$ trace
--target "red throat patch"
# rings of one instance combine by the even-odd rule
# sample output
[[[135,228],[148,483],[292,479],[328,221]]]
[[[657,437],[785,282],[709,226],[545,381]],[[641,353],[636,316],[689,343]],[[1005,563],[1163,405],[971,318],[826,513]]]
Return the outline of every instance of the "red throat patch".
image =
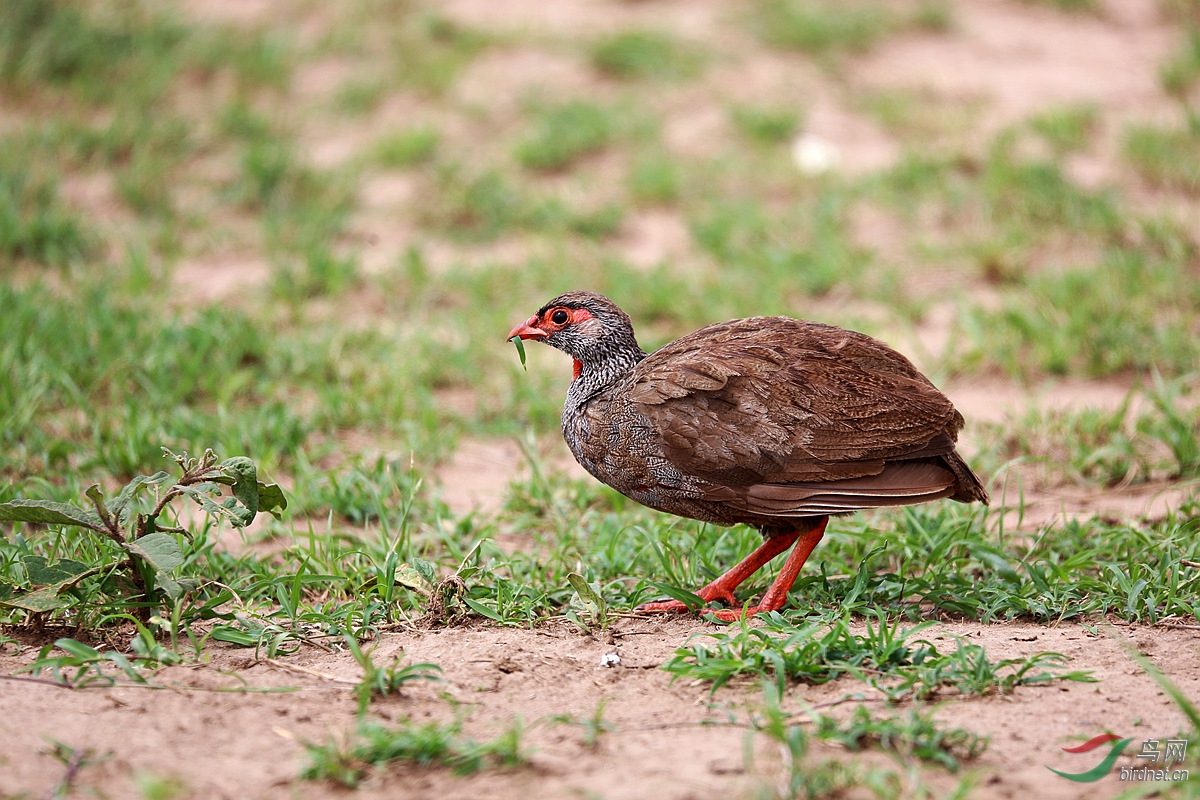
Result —
[[[573,381],[578,379],[580,377],[582,370],[582,363],[577,359],[573,359]]]

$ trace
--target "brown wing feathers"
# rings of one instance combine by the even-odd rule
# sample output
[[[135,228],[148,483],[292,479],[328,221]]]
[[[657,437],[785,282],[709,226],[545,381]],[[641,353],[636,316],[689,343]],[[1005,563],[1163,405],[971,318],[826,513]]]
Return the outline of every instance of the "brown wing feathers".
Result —
[[[953,473],[937,465],[923,462],[894,462],[885,465],[879,474],[858,478],[821,482],[807,482],[784,484],[755,484],[741,487],[723,486],[712,491],[710,498],[747,512],[766,516],[795,517],[846,513],[863,509],[910,504],[953,496],[955,477]]]
[[[804,516],[916,502],[950,496],[965,500],[987,498],[982,486],[953,450],[963,420],[955,409],[904,357],[861,334],[785,318],[754,318],[710,327],[684,337],[651,354],[636,367],[628,397],[659,433],[664,455],[680,470],[716,484],[712,499],[765,516]]]

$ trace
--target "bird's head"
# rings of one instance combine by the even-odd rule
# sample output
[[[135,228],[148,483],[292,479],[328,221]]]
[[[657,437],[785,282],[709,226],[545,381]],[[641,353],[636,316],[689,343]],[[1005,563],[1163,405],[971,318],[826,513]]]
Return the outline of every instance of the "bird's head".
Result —
[[[570,355],[575,359],[576,378],[587,365],[598,364],[615,359],[626,360],[636,351],[635,363],[644,355],[637,343],[630,318],[613,302],[602,295],[590,292],[574,291],[559,296],[549,302],[523,323],[517,325],[508,334],[508,339],[539,340]]]

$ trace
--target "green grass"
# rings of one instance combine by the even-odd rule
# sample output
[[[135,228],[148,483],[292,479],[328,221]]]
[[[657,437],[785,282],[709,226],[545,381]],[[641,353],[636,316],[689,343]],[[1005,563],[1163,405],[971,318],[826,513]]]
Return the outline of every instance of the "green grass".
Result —
[[[599,151],[613,141],[616,126],[611,111],[581,99],[561,104],[546,106],[536,110],[532,130],[517,146],[515,153],[518,163],[529,169],[545,172],[561,171],[571,166],[583,157]]]
[[[813,711],[787,713],[776,686],[765,684],[762,705],[751,716],[748,727],[756,734],[775,743],[783,757],[783,780],[772,786],[771,797],[810,798],[839,796],[856,787],[869,787],[880,796],[934,796],[912,764],[922,762],[939,765],[952,773],[985,751],[990,741],[964,729],[947,729],[939,727],[929,714],[914,709],[903,713],[871,714],[860,705],[847,721]],[[841,756],[816,760],[808,756],[812,740],[834,743],[850,751],[875,746],[892,756],[899,770],[870,765]],[[975,781],[969,773],[951,792],[950,797],[965,796]],[[751,742],[748,736],[747,757],[750,768],[754,768]],[[804,722],[812,724],[811,732],[805,727]]]
[[[1031,3],[1037,3],[1062,12],[1076,14],[1100,14],[1103,6],[1096,0],[1025,0]]]
[[[681,166],[666,153],[659,150],[652,150],[638,155],[633,161],[630,167],[627,181],[630,195],[635,203],[644,206],[668,206],[677,203],[681,196],[684,179]]]
[[[37,168],[17,157],[14,151],[0,144],[0,257],[7,261],[24,260],[47,266],[65,266],[78,263],[95,251],[95,235],[81,216],[66,206],[60,196],[57,177]]]
[[[377,141],[374,147],[373,157],[377,163],[386,168],[401,169],[413,167],[427,162],[433,159],[437,151],[440,137],[438,131],[432,127],[424,126],[388,134]]]
[[[893,23],[892,14],[885,5],[874,2],[862,2],[849,5],[830,3],[820,0],[759,0],[753,21],[753,28],[766,43],[775,47],[798,50],[818,55],[841,52],[860,53],[869,49],[885,35]]]
[[[463,775],[476,772],[488,766],[515,767],[522,765],[526,759],[520,748],[521,727],[518,723],[493,741],[480,742],[461,736],[461,720],[445,725],[434,722],[419,724],[405,719],[392,727],[373,721],[360,722],[353,741],[347,745],[331,742],[324,744],[306,743],[310,762],[301,775],[310,780],[328,780],[353,789],[371,772],[384,769],[392,763],[406,762],[421,766],[444,765]]]
[[[305,424],[263,384],[261,369],[272,345],[262,328],[239,313],[208,309],[189,322],[147,316],[145,302],[129,302],[102,284],[67,301],[57,301],[46,289],[36,286],[26,289],[4,289],[6,345],[0,356],[10,370],[0,392],[5,398],[4,434],[5,472],[26,475],[70,462],[86,474],[98,471],[125,477],[159,467],[163,443],[196,452],[205,446],[189,437],[188,429],[208,437],[219,426],[226,430],[211,443],[225,451],[253,449],[269,462],[294,449],[304,437]],[[251,441],[269,429],[271,445]],[[90,408],[90,415],[79,417],[75,408]]]
[[[880,719],[872,716],[864,706],[859,706],[847,722],[841,724],[828,716],[819,718],[815,736],[819,739],[840,744],[852,752],[875,747],[927,762],[935,763],[953,772],[957,772],[962,762],[968,762],[976,758],[987,748],[988,739],[961,728],[947,729],[940,727],[930,714],[912,710],[906,713]]]
[[[1013,375],[1029,375],[1039,371],[1058,374],[1108,375],[1125,371],[1157,369],[1168,375],[1178,375],[1196,368],[1199,352],[1193,314],[1200,305],[1200,295],[1184,277],[1190,268],[1176,260],[1123,248],[1114,248],[1096,266],[1068,268],[1056,273],[1039,273],[1020,280],[1020,287],[997,309],[969,308],[961,320],[966,342],[961,364],[994,363]]]
[[[759,313],[784,313],[789,301],[797,294],[821,295],[840,285],[852,285],[867,263],[867,254],[853,245],[845,231],[845,202],[835,191],[816,197],[813,204],[798,204],[781,214],[775,214],[755,203],[716,203],[692,223],[693,236],[698,246],[727,268],[722,277],[725,289],[755,297]]]
[[[391,55],[395,60],[392,72],[398,81],[423,91],[437,94],[445,91],[465,67],[491,43],[488,36],[434,12],[421,12],[404,14]]]
[[[905,210],[927,203],[940,204],[947,218],[1011,241],[1008,246],[1043,242],[1055,237],[1085,234],[1102,243],[1119,242],[1131,220],[1116,195],[1110,191],[1085,189],[1074,182],[1057,159],[1024,155],[1021,147],[1023,133],[1015,128],[1000,132],[982,157],[955,158],[909,155],[884,175],[876,191]]]
[[[347,469],[327,485],[296,484],[292,513],[322,520],[332,513],[334,524],[313,522],[286,535],[293,544],[271,560],[230,556],[215,546],[213,535],[194,529],[192,542],[184,542],[180,579],[203,576],[236,593],[200,592],[189,599],[184,619],[200,620],[207,604],[240,598],[219,635],[271,650],[287,646],[289,627],[304,620],[338,636],[349,630],[420,616],[428,604],[418,585],[396,583],[393,565],[427,561],[460,574],[464,590],[453,613],[478,613],[504,624],[527,625],[568,608],[575,593],[568,576],[584,558],[586,578],[610,609],[628,608],[660,593],[645,577],[693,589],[748,552],[756,537],[749,530],[713,531],[697,537],[697,528],[615,503],[617,498],[593,488],[533,484],[513,496],[524,499],[502,517],[536,533],[531,548],[510,554],[473,543],[489,535],[489,524],[466,519],[449,532],[436,523],[447,513],[421,490],[419,478],[386,463]],[[1097,522],[1066,525],[1054,536],[1033,543],[997,541],[964,518],[931,511],[906,511],[873,537],[855,530],[881,524],[855,519],[842,524],[819,554],[822,571],[802,576],[795,591],[809,611],[788,613],[777,625],[800,630],[878,607],[893,621],[881,623],[869,657],[876,666],[891,658],[932,669],[929,654],[917,658],[894,621],[896,615],[920,618],[923,607],[982,620],[1022,618],[1046,621],[1110,614],[1139,622],[1196,613],[1189,573],[1171,567],[1179,557],[1195,560],[1195,519],[1180,515],[1148,531]],[[101,556],[76,535],[58,536],[43,543],[9,543],[4,560],[15,565],[33,555],[70,556],[85,564]],[[839,666],[830,649],[856,653],[861,641],[842,626],[835,638],[821,639],[821,655],[799,661],[821,681],[857,665]],[[978,674],[965,664],[921,677],[940,686],[959,668]],[[313,605],[296,591],[307,585],[324,587],[321,603]],[[766,575],[749,584],[747,592],[762,591]],[[349,523],[368,526],[364,535],[344,530]],[[23,573],[13,572],[11,580],[27,586]],[[967,659],[962,650],[946,658]],[[882,547],[867,553],[869,542]]]
[[[765,144],[776,144],[786,142],[793,138],[802,123],[803,117],[798,109],[786,107],[771,108],[742,105],[735,107],[730,115],[740,132],[751,140]]]
[[[92,101],[110,100],[124,77],[135,77],[135,82],[122,88],[151,93],[159,88],[176,66],[170,55],[185,37],[182,27],[167,22],[165,17],[146,19],[132,9],[114,19],[102,22],[92,18],[81,6],[65,6],[43,0],[16,0],[6,4],[0,24],[0,79],[13,88],[28,89],[40,83],[67,88]]]
[[[981,186],[992,217],[1000,226],[1011,225],[1033,228],[1061,227],[1076,230],[1082,229],[1102,234],[1118,229],[1121,223],[1119,213],[1112,197],[1102,192],[1091,192],[1075,185],[1058,164],[1048,161],[1021,159],[1014,154],[1015,138],[1002,134],[995,141],[981,177]]]
[[[1200,31],[1193,27],[1185,33],[1182,45],[1176,54],[1160,68],[1160,81],[1165,91],[1182,100],[1186,101],[1190,92],[1200,77]]]
[[[273,294],[283,300],[299,302],[312,298],[339,294],[359,283],[359,271],[357,261],[353,256],[340,256],[321,246],[315,245],[302,256],[299,264],[286,264],[276,269],[273,274],[270,287]]]
[[[958,245],[925,247],[917,254],[960,269],[964,260],[972,263],[982,278],[998,287],[997,297],[986,304],[960,303],[953,345],[946,353],[951,369],[959,371],[999,370],[1028,380],[1051,373],[1097,376],[1153,372],[1175,377],[1193,371],[1198,363],[1195,317],[1197,297],[1187,276],[1193,269],[1197,243],[1191,233],[1166,217],[1132,213],[1113,190],[1096,191],[1077,186],[1054,157],[1019,155],[1024,134],[1015,129],[999,134],[985,159],[951,160],[910,156],[871,189],[910,220],[935,208],[946,223],[962,230]]]
[[[338,110],[350,115],[363,116],[375,110],[386,95],[387,87],[382,81],[369,79],[365,80],[352,79],[342,86],[338,91],[334,101]]]
[[[928,641],[913,637],[930,622],[904,629],[897,622],[889,623],[883,611],[876,609],[874,625],[868,618],[864,634],[853,633],[848,616],[827,624],[812,622],[798,626],[773,613],[763,627],[734,626],[734,632],[694,635],[688,647],[680,649],[662,668],[679,678],[711,682],[713,691],[737,676],[754,676],[774,679],[781,692],[787,679],[819,684],[850,674],[893,700],[924,699],[948,692],[958,695],[1005,694],[1017,686],[1043,683],[1058,679],[1091,681],[1087,674],[1049,672],[1046,668],[1067,661],[1060,653],[1042,652],[1023,659],[1007,659],[993,664],[981,646],[960,641],[954,653],[942,654]]]
[[[116,103],[126,109],[145,108],[161,99],[186,69],[202,74],[231,69],[238,81],[248,86],[281,86],[287,76],[287,48],[274,41],[226,29],[183,25],[179,20],[140,4],[123,4],[105,9],[79,4],[61,4],[45,0],[15,0],[0,10],[0,86],[23,96],[33,96],[43,87],[68,93],[90,104]]]
[[[635,30],[617,33],[597,41],[591,49],[591,63],[598,71],[615,78],[626,80],[653,78],[694,78],[701,70],[703,59],[695,47],[683,42],[664,32]]]
[[[374,110],[384,96],[396,92],[407,93],[425,100],[440,100],[478,56],[500,42],[501,38],[454,19],[432,4],[400,0],[393,0],[384,7],[367,4],[353,4],[343,9],[337,17],[320,26],[321,34],[315,46],[305,54],[312,58],[330,56],[358,58],[369,51],[370,63],[356,70],[355,79],[345,85],[333,105],[343,113],[363,114]],[[297,11],[296,18],[304,17],[303,11]]]
[[[1029,121],[1032,129],[1045,140],[1055,153],[1061,154],[1079,151],[1087,148],[1098,128],[1100,111],[1096,104],[1086,103],[1053,110],[1037,115]]]
[[[941,0],[922,0],[913,13],[912,22],[916,29],[934,33],[948,33],[955,29],[954,5]]]
[[[1034,459],[1066,480],[1112,486],[1125,486],[1155,479],[1172,480],[1200,477],[1200,418],[1194,396],[1196,378],[1195,374],[1171,381],[1158,380],[1153,388],[1133,392],[1114,410],[1086,409],[1069,412],[1032,412],[1013,430],[1006,433],[997,426],[997,438],[1003,442],[1004,457]]]
[[[1127,129],[1123,145],[1124,157],[1142,178],[1153,185],[1174,189],[1194,194],[1200,192],[1200,135],[1190,130],[1165,128],[1149,125],[1134,125]]]
[[[518,233],[533,234],[552,239],[566,234],[589,239],[601,240],[616,233],[624,217],[624,209],[612,203],[589,206],[578,205],[554,195],[539,193],[528,185],[509,178],[494,169],[475,176],[463,175],[452,166],[442,172],[438,182],[445,188],[441,203],[425,211],[430,224],[441,228],[453,239],[466,242],[486,242]]]

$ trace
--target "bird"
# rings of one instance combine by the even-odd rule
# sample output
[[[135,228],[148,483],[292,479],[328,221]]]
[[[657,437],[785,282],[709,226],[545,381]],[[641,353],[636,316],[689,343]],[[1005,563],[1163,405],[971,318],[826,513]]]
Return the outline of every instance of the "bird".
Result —
[[[905,357],[878,339],[840,327],[781,316],[758,316],[708,325],[648,354],[639,346],[630,317],[608,297],[590,291],[570,291],[555,298],[509,332],[508,340],[535,340],[564,352],[573,358],[573,374],[562,413],[562,434],[572,454],[588,473],[636,502],[659,511],[720,526],[746,524],[759,529],[764,540],[749,556],[695,593],[709,606],[718,600],[725,608],[703,610],[726,622],[783,608],[803,565],[822,538],[830,517],[867,509],[914,504],[945,498],[964,503],[989,503],[985,485],[955,449],[964,419],[951,402]],[[791,548],[791,552],[759,602],[740,606],[733,591],[776,556]],[[643,612],[683,612],[692,608],[677,599],[639,605]]]

